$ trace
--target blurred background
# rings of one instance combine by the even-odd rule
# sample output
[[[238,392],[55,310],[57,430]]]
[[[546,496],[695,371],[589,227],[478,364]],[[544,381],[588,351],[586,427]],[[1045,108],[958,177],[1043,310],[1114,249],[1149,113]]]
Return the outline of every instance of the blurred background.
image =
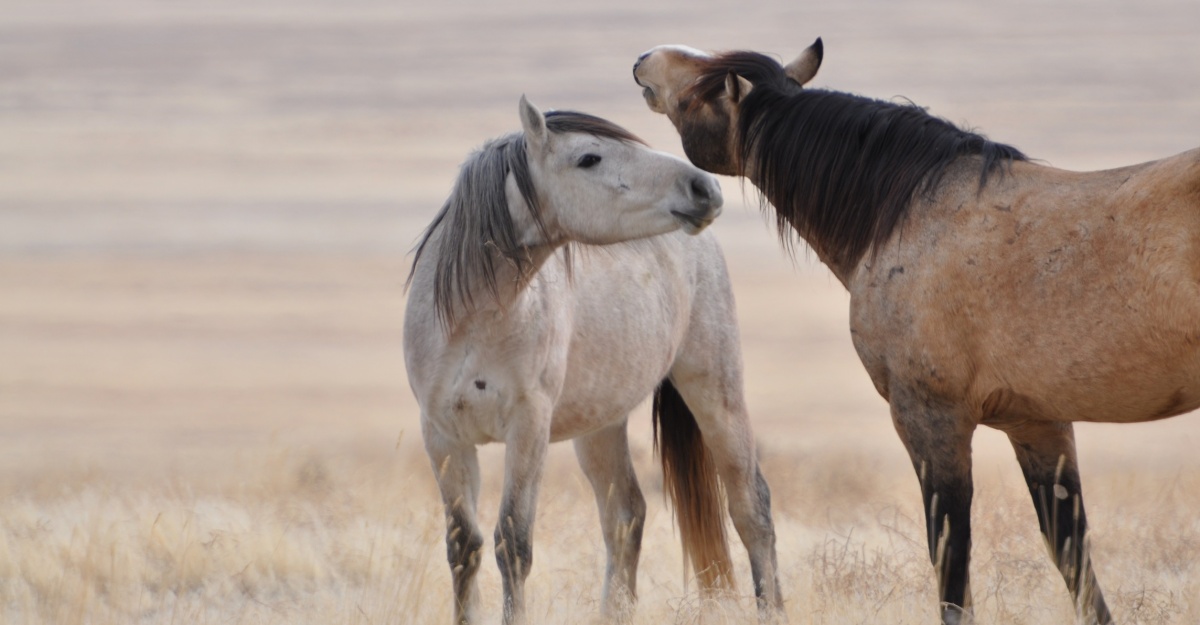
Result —
[[[344,444],[395,438],[414,423],[400,352],[403,286],[413,243],[446,196],[460,161],[484,140],[516,128],[516,101],[523,92],[541,107],[585,110],[623,124],[661,149],[682,154],[667,120],[646,110],[629,72],[638,53],[660,43],[681,43],[712,50],[751,48],[788,60],[821,35],[827,57],[815,85],[885,98],[906,98],[1056,166],[1078,169],[1113,167],[1172,154],[1200,145],[1200,13],[1188,2],[954,2],[740,3],[388,2],[48,1],[6,4],[0,31],[0,455],[6,470],[22,471],[44,462],[140,463],[274,444]],[[819,263],[804,253],[789,261],[757,211],[753,190],[723,179],[730,206],[715,230],[726,244],[743,297],[742,317],[756,318],[759,303],[774,308],[776,327],[744,323],[748,350],[781,358],[749,376],[762,420],[799,425],[819,414],[870,418],[850,425],[890,430],[884,404],[872,391],[850,348],[845,321],[846,298]],[[1123,439],[1156,426],[1122,428]]]
[[[375,464],[388,477],[406,476],[421,504],[438,514],[401,357],[404,284],[413,245],[446,196],[462,159],[485,139],[517,129],[517,100],[524,93],[539,107],[583,110],[623,124],[661,150],[683,154],[670,123],[646,109],[629,70],[638,53],[660,43],[681,43],[708,50],[749,48],[788,60],[821,35],[826,58],[814,85],[889,99],[907,99],[1057,167],[1103,169],[1166,156],[1200,146],[1200,6],[1190,0],[974,2],[850,0],[835,3],[679,1],[654,2],[285,0],[184,2],[176,0],[4,0],[0,5],[0,504],[56,497],[91,479],[118,490],[170,480],[185,490],[206,480],[247,480],[264,457],[303,457],[297,473],[314,480],[339,462]],[[919,505],[907,458],[849,342],[845,291],[804,248],[792,259],[781,250],[752,190],[726,177],[727,211],[713,227],[729,257],[741,317],[750,408],[764,449],[801,480],[807,468],[828,472],[827,458],[847,457],[870,474],[900,475],[907,489],[894,497]],[[1150,424],[1077,428],[1085,478],[1153,470],[1169,477],[1200,469],[1194,416]],[[1020,476],[1005,442],[991,431],[979,432],[976,475],[991,476],[1022,498]],[[649,415],[637,414],[630,431],[642,454],[649,454]],[[1119,515],[1100,495],[1091,499],[1093,522]],[[70,531],[77,519],[39,513]],[[10,582],[23,573],[0,566]]]

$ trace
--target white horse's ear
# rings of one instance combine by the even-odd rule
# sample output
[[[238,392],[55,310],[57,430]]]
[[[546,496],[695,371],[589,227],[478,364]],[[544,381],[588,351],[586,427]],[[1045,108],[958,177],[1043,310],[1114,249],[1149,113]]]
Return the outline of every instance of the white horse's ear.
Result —
[[[818,37],[813,44],[807,48],[794,60],[784,68],[786,75],[800,85],[804,85],[814,78],[823,60],[823,44],[822,39]]]
[[[540,151],[545,144],[548,134],[545,118],[541,111],[528,101],[526,97],[522,94],[519,105],[519,113],[526,140],[527,146],[534,151]]]
[[[726,78],[726,94],[735,105],[749,95],[753,88],[753,84],[745,78],[733,72],[729,72]]]

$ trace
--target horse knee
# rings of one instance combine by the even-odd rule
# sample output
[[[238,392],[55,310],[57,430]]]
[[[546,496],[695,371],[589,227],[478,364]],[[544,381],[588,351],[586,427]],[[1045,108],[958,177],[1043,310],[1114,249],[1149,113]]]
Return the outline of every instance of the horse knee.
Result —
[[[646,518],[647,508],[645,499],[640,490],[634,489],[629,498],[629,507],[628,518],[624,520],[629,526],[638,528],[639,534]]]
[[[771,493],[768,485],[758,468],[754,466],[752,475],[740,481],[743,486],[733,489],[727,480],[727,488],[730,492],[729,512],[736,528],[746,538],[767,534],[773,535],[774,530],[771,514]],[[751,535],[744,535],[749,531]]]
[[[473,520],[467,517],[459,510],[449,515],[446,540],[447,546],[447,557],[452,574],[456,595],[460,602],[464,601],[472,581],[480,566],[483,543],[483,536],[476,526]]]
[[[517,521],[510,515],[503,515],[494,533],[496,560],[502,574],[506,580],[523,580],[529,574],[533,557],[531,528],[522,521]]]

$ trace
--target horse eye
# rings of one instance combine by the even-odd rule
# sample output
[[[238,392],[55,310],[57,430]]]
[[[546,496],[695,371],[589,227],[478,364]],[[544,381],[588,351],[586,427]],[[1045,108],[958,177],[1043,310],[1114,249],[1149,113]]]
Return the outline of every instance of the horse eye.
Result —
[[[601,157],[598,155],[589,153],[584,155],[578,162],[578,167],[586,169],[594,166],[601,161]]]

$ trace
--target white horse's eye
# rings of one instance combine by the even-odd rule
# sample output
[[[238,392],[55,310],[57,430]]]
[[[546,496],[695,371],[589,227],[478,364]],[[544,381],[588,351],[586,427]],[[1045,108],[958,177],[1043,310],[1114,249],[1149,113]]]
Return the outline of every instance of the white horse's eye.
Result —
[[[577,164],[578,167],[587,169],[592,167],[601,162],[601,156],[589,153],[581,157]]]

